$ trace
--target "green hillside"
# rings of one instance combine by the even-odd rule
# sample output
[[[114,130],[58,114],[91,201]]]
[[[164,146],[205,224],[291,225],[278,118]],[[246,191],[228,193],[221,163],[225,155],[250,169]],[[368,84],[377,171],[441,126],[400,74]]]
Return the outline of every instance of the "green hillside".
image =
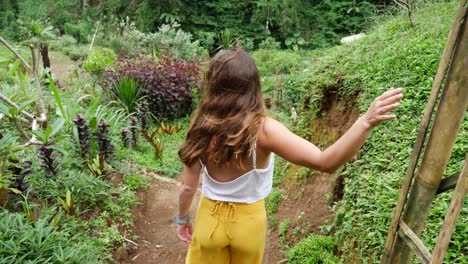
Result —
[[[316,117],[321,97],[328,90],[337,91],[341,97],[350,99],[358,93],[357,103],[360,112],[364,113],[374,98],[390,87],[404,87],[405,97],[396,113],[399,118],[376,128],[360,153],[358,159],[340,170],[346,175],[344,197],[335,207],[335,221],[331,229],[339,247],[343,261],[351,263],[376,263],[380,261],[392,213],[399,194],[399,190],[409,159],[426,103],[431,90],[433,81],[459,1],[424,6],[415,13],[416,27],[410,27],[407,17],[403,15],[389,18],[383,23],[371,30],[366,37],[349,45],[344,45],[320,51],[310,60],[307,69],[291,73],[306,82],[303,96],[308,99],[301,106],[297,130],[302,135],[307,137],[310,132],[310,125]],[[465,203],[446,257],[447,263],[468,263],[468,207]],[[429,215],[423,239],[429,249],[433,247],[451,197],[450,192],[439,196],[435,202]],[[460,170],[468,148],[468,115],[466,115],[446,173],[450,175]]]

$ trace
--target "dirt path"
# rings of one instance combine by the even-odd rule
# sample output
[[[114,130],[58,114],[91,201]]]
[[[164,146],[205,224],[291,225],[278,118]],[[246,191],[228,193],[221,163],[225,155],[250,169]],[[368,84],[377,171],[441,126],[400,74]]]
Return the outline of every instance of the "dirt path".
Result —
[[[177,208],[178,192],[178,186],[173,183],[154,179],[150,188],[146,191],[138,193],[138,197],[141,204],[134,208],[133,212],[135,227],[135,232],[140,238],[136,242],[139,246],[128,251],[127,256],[119,260],[120,263],[133,263],[146,264],[154,263],[169,264],[184,263],[185,255],[187,251],[187,246],[181,241],[177,239],[175,231],[175,226],[173,218]],[[192,211],[195,211],[195,206],[198,201],[199,195],[197,194],[194,201]]]
[[[133,215],[135,226],[135,234],[139,236],[139,239],[135,241],[139,247],[131,246],[124,255],[117,257],[117,261],[122,264],[130,263],[147,264],[153,263],[164,264],[175,264],[184,263],[186,253],[188,247],[184,243],[177,239],[175,232],[175,226],[173,222],[173,218],[177,208],[178,192],[178,186],[177,182],[161,177],[153,180],[151,187],[147,190],[138,193],[138,197],[141,204],[137,206],[133,209]],[[277,254],[270,254],[272,249],[276,250],[275,241],[276,232],[269,232],[267,239],[264,262],[265,264],[276,263],[282,258],[282,254],[275,253]],[[196,211],[200,193],[198,192],[194,200],[192,208],[192,212]]]
[[[54,76],[60,81],[66,80],[71,72],[72,72],[73,66],[77,66],[77,62],[73,61],[69,57],[65,55],[60,52],[52,51],[50,51],[49,54],[51,62],[51,70]]]

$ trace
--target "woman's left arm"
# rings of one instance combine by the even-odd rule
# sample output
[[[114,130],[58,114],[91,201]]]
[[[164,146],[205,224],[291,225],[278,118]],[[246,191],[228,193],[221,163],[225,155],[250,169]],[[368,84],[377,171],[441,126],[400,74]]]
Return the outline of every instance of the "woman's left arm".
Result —
[[[195,163],[191,166],[184,166],[181,175],[181,185],[179,195],[178,209],[177,222],[177,231],[178,237],[182,240],[187,243],[191,243],[192,231],[192,225],[191,220],[189,215],[189,211],[195,194],[197,190],[199,182],[199,178],[201,167],[199,163]]]

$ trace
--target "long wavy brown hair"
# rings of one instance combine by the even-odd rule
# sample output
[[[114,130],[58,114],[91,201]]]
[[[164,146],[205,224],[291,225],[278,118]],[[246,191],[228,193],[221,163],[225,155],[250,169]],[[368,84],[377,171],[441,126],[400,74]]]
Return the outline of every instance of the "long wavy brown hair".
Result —
[[[179,151],[179,156],[183,163],[189,166],[200,160],[216,167],[223,165],[232,165],[243,168],[246,160],[251,159],[252,150],[257,138],[257,133],[264,116],[265,108],[261,91],[261,86],[257,68],[253,59],[242,49],[237,47],[233,49],[220,51],[212,58],[205,73],[203,85],[203,94],[198,108],[195,112],[191,122],[184,142]]]

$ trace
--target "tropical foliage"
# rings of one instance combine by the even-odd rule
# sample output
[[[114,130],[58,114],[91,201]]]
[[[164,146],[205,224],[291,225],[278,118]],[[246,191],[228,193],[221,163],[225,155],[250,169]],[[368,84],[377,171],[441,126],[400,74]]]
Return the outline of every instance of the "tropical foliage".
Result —
[[[287,175],[295,175],[297,184],[314,175],[312,171],[291,166],[285,160],[277,159],[273,190],[266,202],[268,221],[288,263],[376,263],[380,260],[390,219],[422,114],[455,12],[457,1],[418,0],[413,2],[411,23],[408,14],[390,0],[347,1],[263,0],[254,1],[118,0],[60,0],[56,1],[0,0],[0,36],[3,43],[11,43],[13,52],[4,44],[0,45],[0,235],[0,263],[109,263],[135,240],[131,210],[137,203],[136,192],[149,187],[153,172],[175,178],[182,169],[177,153],[189,126],[190,116],[200,97],[202,73],[211,55],[238,43],[251,52],[259,70],[268,114],[276,117],[301,136],[324,148],[337,136],[316,123],[328,115],[327,101],[339,100],[337,111],[363,113],[374,97],[390,86],[403,86],[405,97],[398,112],[398,119],[376,129],[357,157],[338,172],[345,179],[343,198],[329,205],[334,213],[333,221],[322,226],[323,235],[303,233],[292,243],[287,243],[289,233],[301,233],[293,224],[293,219],[277,219],[278,208],[291,197],[283,187]],[[467,263],[467,209],[466,202],[446,255],[446,263]],[[435,200],[422,238],[432,248],[451,194],[445,193]],[[466,115],[446,173],[450,175],[460,170],[468,149],[468,119]],[[52,74],[40,61],[39,50],[44,46],[51,48]],[[336,45],[342,36],[366,31],[367,36],[351,44]]]

